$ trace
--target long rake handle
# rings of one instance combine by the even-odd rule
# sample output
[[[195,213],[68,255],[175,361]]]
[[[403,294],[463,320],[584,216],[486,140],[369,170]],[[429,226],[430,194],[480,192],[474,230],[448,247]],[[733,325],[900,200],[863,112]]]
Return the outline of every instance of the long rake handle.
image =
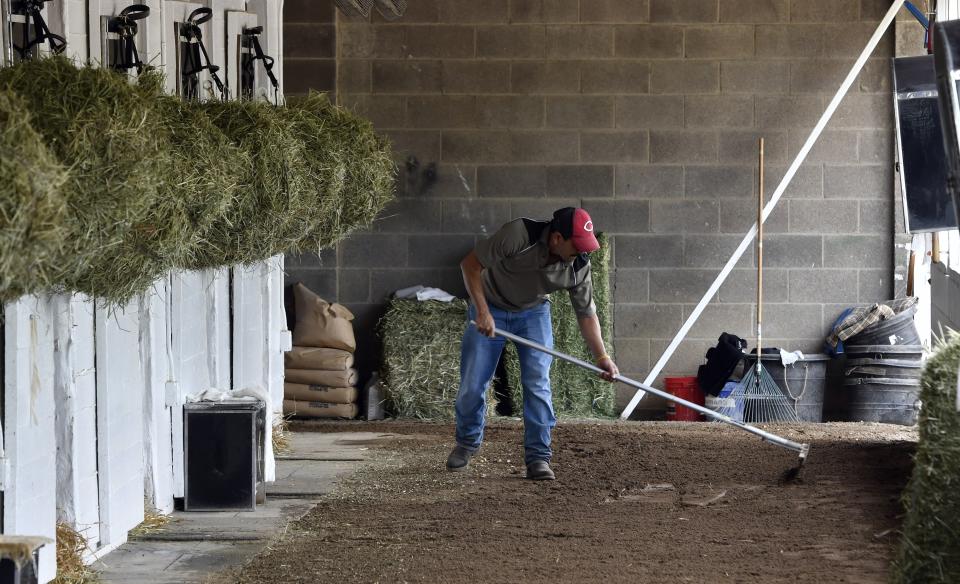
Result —
[[[621,375],[615,375],[614,380],[656,395],[680,405],[693,409],[717,421],[729,424],[758,436],[769,443],[800,453],[801,464],[805,459],[810,448],[809,444],[797,443],[734,419],[694,403]],[[493,328],[496,334],[522,345],[535,349],[599,374],[606,373],[603,369],[593,364],[555,350],[530,340],[499,329]],[[475,321],[470,320],[472,325],[476,325]]]

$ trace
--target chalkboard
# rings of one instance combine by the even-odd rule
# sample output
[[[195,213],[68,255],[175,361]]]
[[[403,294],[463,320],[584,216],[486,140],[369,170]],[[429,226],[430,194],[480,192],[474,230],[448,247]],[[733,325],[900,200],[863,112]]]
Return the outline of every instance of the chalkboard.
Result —
[[[899,166],[906,230],[911,233],[939,231],[957,228],[957,217],[947,185],[948,171],[938,99],[937,80],[933,54],[924,56],[897,58],[893,59],[893,73]]]

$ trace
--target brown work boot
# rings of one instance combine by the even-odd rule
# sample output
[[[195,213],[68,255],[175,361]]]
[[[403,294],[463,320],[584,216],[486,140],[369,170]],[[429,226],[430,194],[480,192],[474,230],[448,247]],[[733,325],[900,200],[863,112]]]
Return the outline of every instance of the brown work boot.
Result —
[[[527,478],[533,480],[555,480],[555,475],[549,464],[549,462],[545,460],[536,460],[527,464]]]
[[[448,457],[446,464],[447,470],[455,472],[466,470],[472,457],[476,453],[458,444],[451,452]]]

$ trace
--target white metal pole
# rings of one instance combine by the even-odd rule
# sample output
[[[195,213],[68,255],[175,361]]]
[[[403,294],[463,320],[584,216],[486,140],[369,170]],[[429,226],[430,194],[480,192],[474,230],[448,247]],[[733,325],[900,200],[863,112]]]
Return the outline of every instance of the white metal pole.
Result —
[[[776,189],[771,199],[763,209],[762,221],[766,221],[799,168],[831,118],[844,97],[902,6],[905,0],[895,0],[880,23],[816,125]],[[751,244],[758,231],[758,224],[754,223],[736,250],[648,375],[643,383],[648,386],[655,380],[680,344],[741,257]],[[621,414],[621,419],[627,419],[632,413],[645,394],[644,390],[639,389]]]

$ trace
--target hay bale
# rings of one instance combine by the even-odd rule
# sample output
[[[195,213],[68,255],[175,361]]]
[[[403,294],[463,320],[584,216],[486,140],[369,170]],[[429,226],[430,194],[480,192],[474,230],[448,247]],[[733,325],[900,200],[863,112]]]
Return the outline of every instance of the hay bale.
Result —
[[[960,334],[951,331],[924,367],[921,383],[922,408],[919,415],[919,440],[912,476],[903,497],[906,515],[902,530],[902,538],[895,566],[895,581],[905,583],[949,583],[960,582],[960,493],[960,414],[957,410],[957,379],[960,362]]]
[[[600,379],[597,375],[578,366],[555,358],[551,367],[551,386],[555,413],[559,416],[578,417],[607,417],[615,415],[615,386]],[[592,363],[594,358],[581,335],[576,315],[570,302],[568,291],[562,290],[551,294],[551,315],[554,337],[554,349]],[[591,274],[594,290],[594,298],[604,340],[609,343],[612,339],[612,318],[610,300],[610,283],[609,279],[610,251],[609,239],[603,234],[597,234],[601,248],[591,255]],[[507,348],[505,364],[515,409],[514,415],[522,415],[522,386],[520,382],[520,369],[516,348],[510,342]],[[607,351],[613,356],[612,344]]]
[[[67,236],[67,206],[60,190],[67,178],[67,169],[55,159],[31,124],[31,115],[25,103],[19,96],[3,90],[0,94],[0,302],[12,301],[24,294],[40,292],[51,285],[63,259],[62,249]]]
[[[459,386],[460,347],[467,313],[467,302],[459,299],[449,303],[434,301],[393,300],[379,324],[379,331],[383,345],[383,358],[380,372],[389,412],[399,418],[432,419],[452,419],[454,415],[454,402]]]
[[[69,234],[66,240],[65,254],[54,278],[58,287],[100,297],[112,303],[121,303],[144,291],[164,270],[155,249],[142,246],[141,240],[149,240],[155,226],[147,221],[149,211],[156,203],[167,164],[168,149],[163,137],[162,119],[144,104],[143,94],[124,77],[109,69],[78,67],[63,56],[21,62],[14,67],[0,68],[0,88],[15,91],[24,98],[33,116],[33,125],[57,158],[71,170],[62,191],[69,209]]]

